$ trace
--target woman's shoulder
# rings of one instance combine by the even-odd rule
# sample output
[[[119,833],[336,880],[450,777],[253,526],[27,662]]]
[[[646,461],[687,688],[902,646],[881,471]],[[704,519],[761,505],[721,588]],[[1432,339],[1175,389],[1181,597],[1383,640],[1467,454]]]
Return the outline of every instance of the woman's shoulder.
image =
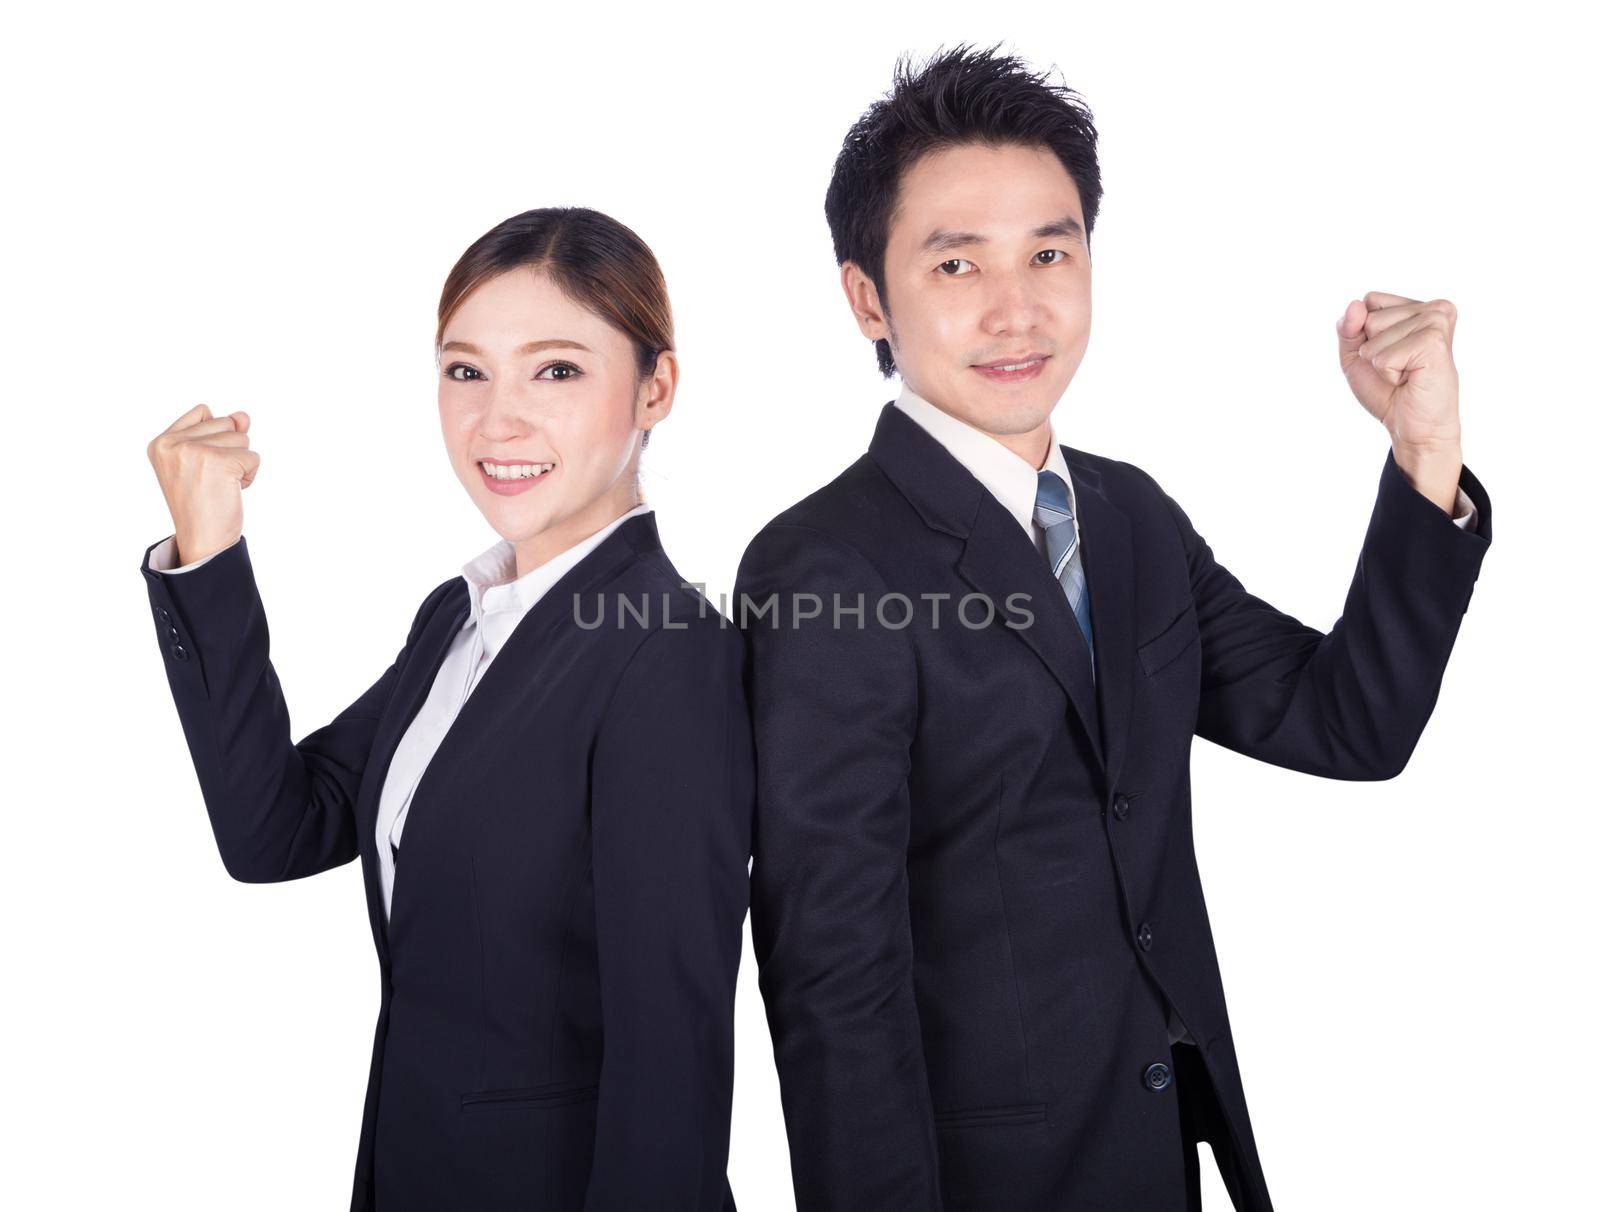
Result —
[[[649,709],[701,714],[713,704],[720,710],[742,704],[745,646],[741,634],[699,587],[685,580],[660,552],[639,559],[582,607],[588,614],[577,623],[603,637],[598,649],[615,671],[605,713],[608,718],[649,705]]]
[[[411,630],[413,638],[424,629],[432,619],[442,611],[453,611],[468,600],[468,592],[465,578],[458,573],[435,586],[424,598],[415,614]]]
[[[418,614],[429,614],[441,608],[446,608],[454,603],[467,601],[469,595],[466,579],[462,574],[458,573],[440,582],[424,599]]]
[[[705,585],[683,576],[660,548],[643,554],[613,586],[613,600],[606,604],[613,611],[612,623],[620,617],[624,626],[634,626],[642,632],[680,635],[685,638],[679,642],[690,645],[739,647],[741,643],[736,627],[707,593]]]

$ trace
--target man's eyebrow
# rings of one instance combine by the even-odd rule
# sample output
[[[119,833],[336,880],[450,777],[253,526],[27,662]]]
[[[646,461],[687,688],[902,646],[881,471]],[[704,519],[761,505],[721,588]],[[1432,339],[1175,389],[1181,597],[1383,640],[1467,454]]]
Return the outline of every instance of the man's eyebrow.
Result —
[[[923,242],[920,251],[948,251],[966,246],[984,244],[988,238],[975,232],[935,228]],[[1039,225],[1030,232],[1030,238],[1063,237],[1082,241],[1083,235],[1082,226],[1075,217],[1068,215],[1056,220]]]
[[[1082,241],[1084,229],[1075,217],[1068,215],[1035,228],[1031,234],[1033,238],[1063,237]]]
[[[520,354],[530,354],[546,348],[555,347],[571,348],[591,352],[590,348],[577,341],[563,338],[552,338],[527,342],[513,352]],[[486,356],[483,350],[469,342],[454,340],[443,343],[441,351],[457,350],[479,356]]]
[[[987,237],[971,232],[943,229],[936,229],[922,242],[921,251],[948,251],[965,246],[984,243]]]

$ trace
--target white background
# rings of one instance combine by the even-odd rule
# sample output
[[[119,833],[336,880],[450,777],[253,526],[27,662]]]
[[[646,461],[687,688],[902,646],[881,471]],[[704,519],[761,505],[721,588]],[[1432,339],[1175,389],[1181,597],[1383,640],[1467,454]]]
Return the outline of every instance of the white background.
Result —
[[[521,4],[501,8],[79,7],[11,19],[3,53],[5,410],[12,434],[5,485],[8,782],[0,857],[5,1087],[0,1199],[9,1208],[345,1208],[380,988],[357,867],[275,887],[231,883],[216,855],[137,570],[144,547],[171,532],[144,445],[193,403],[249,411],[263,469],[245,498],[247,531],[297,738],[331,718],[392,660],[422,595],[495,539],[449,471],[438,429],[431,343],[438,289],[458,253],[499,219],[541,204],[590,204],[631,224],[660,256],[676,308],[683,374],[677,409],[646,453],[645,490],[679,569],[727,593],[743,546],[766,519],[856,459],[894,385],[881,381],[837,287],[821,199],[842,134],[887,83],[894,55],[968,39],[1056,65],[1096,112],[1106,193],[1094,243],[1096,320],[1087,358],[1054,415],[1060,441],[1139,464],[1157,477],[1249,589],[1324,630],[1340,613],[1388,444],[1339,374],[1333,326],[1345,302],[1373,289],[1457,303],[1465,458],[1494,499],[1494,536],[1430,725],[1402,778],[1368,785],[1301,776],[1195,743],[1196,837],[1256,1134],[1280,1209],[1593,1208],[1595,980],[1593,614],[1594,286],[1592,31],[1555,6],[1076,6],[739,7],[717,15]],[[742,1210],[793,1207],[769,1038],[747,948],[739,994],[737,1091],[730,1174]]]

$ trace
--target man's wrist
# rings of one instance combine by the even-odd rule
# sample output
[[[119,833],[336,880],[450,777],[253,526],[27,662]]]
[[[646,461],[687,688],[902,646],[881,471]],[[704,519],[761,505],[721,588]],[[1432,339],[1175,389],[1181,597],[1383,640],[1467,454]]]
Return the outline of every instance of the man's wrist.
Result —
[[[180,567],[197,563],[233,545],[240,535],[222,536],[214,534],[187,534],[179,531],[174,534],[174,556]]]
[[[1393,449],[1395,462],[1414,489],[1435,504],[1449,516],[1454,516],[1463,462],[1460,445],[1456,442],[1423,448],[1395,442]]]

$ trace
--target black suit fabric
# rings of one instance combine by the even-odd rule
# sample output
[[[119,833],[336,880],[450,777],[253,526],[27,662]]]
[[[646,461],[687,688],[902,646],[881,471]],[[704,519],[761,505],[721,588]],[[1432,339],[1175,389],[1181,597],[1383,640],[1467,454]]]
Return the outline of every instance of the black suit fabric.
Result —
[[[1134,465],[1063,446],[1076,494],[1098,678],[1060,585],[1017,520],[932,436],[892,404],[884,408],[866,456],[763,528],[745,552],[735,593],[746,634],[759,769],[751,925],[781,1086],[800,1211],[1176,1212],[1197,1206],[1194,1142],[1208,1140],[1239,1210],[1266,1212],[1272,1207],[1254,1141],[1193,847],[1188,759],[1195,735],[1279,766],[1340,780],[1390,779],[1403,770],[1430,715],[1491,534],[1490,498],[1469,469],[1460,482],[1479,507],[1478,533],[1466,532],[1408,483],[1389,452],[1341,618],[1324,634],[1246,592],[1155,479]],[[1196,1043],[1169,1045],[1167,1007],[1171,1006]]]
[[[626,520],[571,569],[522,617],[451,725],[411,798],[388,922],[383,916],[374,838],[379,793],[389,761],[470,612],[466,580],[455,576],[427,595],[393,664],[333,721],[292,743],[288,710],[269,656],[268,626],[243,538],[199,568],[173,576],[143,567],[170,686],[224,864],[245,882],[294,880],[361,858],[382,991],[352,1193],[352,1212],[458,1209],[733,1209],[726,1171],[733,1072],[733,1004],[745,906],[754,776],[740,634],[681,578],[662,551],[652,513]]]

